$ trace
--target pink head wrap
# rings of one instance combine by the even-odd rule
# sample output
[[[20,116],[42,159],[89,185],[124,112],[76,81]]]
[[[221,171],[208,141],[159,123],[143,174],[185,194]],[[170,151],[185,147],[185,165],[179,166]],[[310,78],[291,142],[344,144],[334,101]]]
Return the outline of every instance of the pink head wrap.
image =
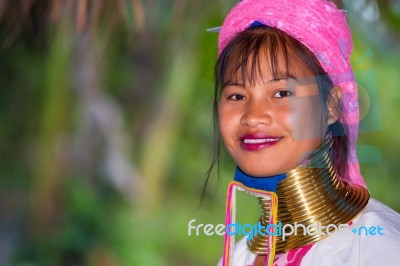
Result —
[[[218,48],[219,55],[224,48],[237,34],[249,28],[255,21],[265,25],[278,28],[299,41],[309,49],[317,58],[332,80],[334,85],[342,88],[343,94],[343,114],[340,122],[347,125],[349,130],[349,147],[348,174],[345,179],[351,183],[366,186],[361,175],[357,158],[355,144],[358,132],[359,114],[357,87],[352,69],[349,61],[352,48],[351,32],[347,23],[345,11],[340,10],[332,3],[322,0],[311,0],[307,1],[299,0],[241,0],[227,15],[219,33]]]

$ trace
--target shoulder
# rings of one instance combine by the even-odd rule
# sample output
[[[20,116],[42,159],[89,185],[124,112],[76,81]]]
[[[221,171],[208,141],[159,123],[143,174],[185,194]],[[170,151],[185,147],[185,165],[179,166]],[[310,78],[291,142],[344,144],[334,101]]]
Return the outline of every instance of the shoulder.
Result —
[[[400,227],[399,229],[400,221],[400,214],[395,211],[377,200],[373,199],[370,199],[369,203],[363,211],[359,219],[360,222],[364,222],[370,224],[374,222],[379,222],[388,226],[388,230],[394,230],[400,233]]]
[[[336,233],[326,238],[315,244],[303,259],[302,265],[392,265],[396,263],[398,254],[400,250],[400,214],[375,199],[370,199],[370,201],[364,210],[352,222],[352,224],[342,229]]]

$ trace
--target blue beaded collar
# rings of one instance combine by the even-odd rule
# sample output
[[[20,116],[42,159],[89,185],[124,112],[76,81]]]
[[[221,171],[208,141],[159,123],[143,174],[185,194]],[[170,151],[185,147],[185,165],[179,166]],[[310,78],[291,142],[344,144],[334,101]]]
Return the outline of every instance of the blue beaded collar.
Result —
[[[286,178],[286,173],[267,177],[255,177],[248,175],[242,171],[239,167],[237,167],[235,172],[234,179],[235,181],[239,182],[248,187],[267,191],[276,192],[278,183],[282,180]]]

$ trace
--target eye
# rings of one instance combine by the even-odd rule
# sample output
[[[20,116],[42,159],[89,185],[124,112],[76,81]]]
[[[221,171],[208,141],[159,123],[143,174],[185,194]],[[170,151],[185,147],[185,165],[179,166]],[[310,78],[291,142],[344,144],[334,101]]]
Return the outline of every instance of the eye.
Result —
[[[245,96],[238,94],[233,94],[229,96],[228,99],[231,100],[236,101],[240,101],[245,100]]]
[[[276,92],[273,97],[276,98],[282,98],[287,97],[292,95],[293,93],[287,90],[281,90],[277,92]]]

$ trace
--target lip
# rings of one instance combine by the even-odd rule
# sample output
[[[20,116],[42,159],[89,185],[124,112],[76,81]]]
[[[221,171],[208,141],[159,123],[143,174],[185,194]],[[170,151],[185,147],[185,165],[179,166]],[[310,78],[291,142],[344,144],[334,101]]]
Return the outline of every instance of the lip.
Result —
[[[255,133],[247,134],[240,137],[241,146],[244,150],[253,151],[257,151],[266,148],[268,148],[278,143],[282,138],[283,137],[272,136],[261,132],[257,132]]]

